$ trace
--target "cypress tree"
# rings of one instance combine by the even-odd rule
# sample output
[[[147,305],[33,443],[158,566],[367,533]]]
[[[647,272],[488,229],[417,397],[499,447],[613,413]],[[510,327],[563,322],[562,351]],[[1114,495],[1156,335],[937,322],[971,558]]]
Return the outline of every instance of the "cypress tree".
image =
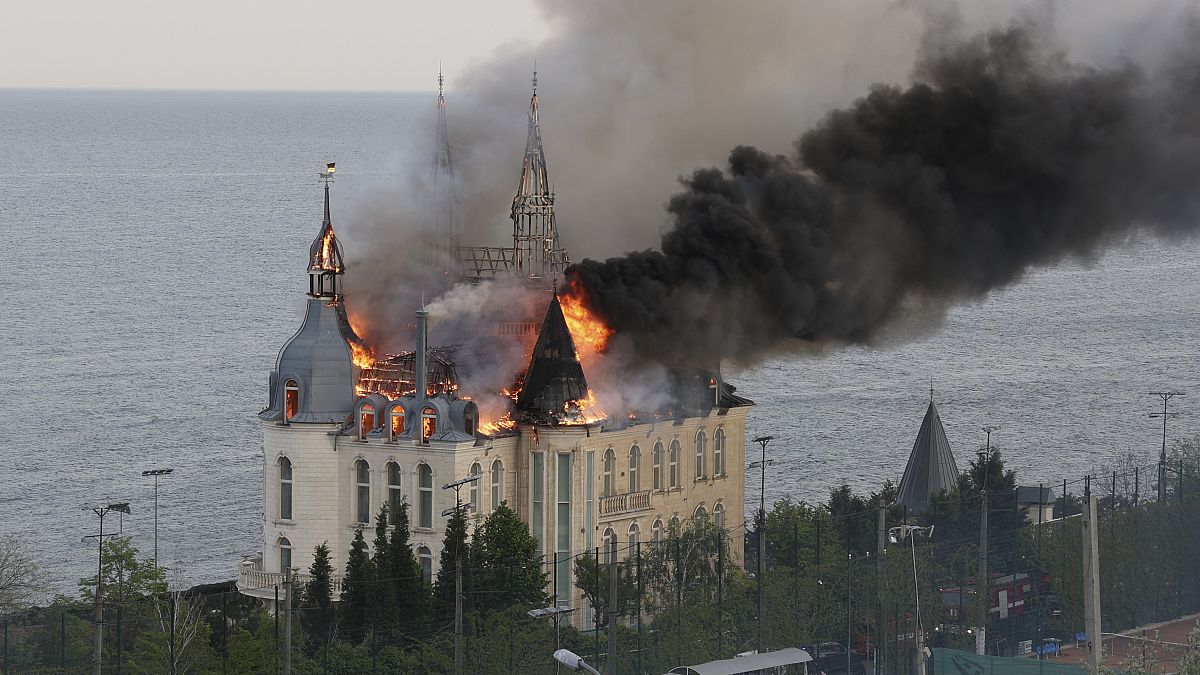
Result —
[[[394,600],[394,608],[392,612],[400,626],[401,632],[412,634],[421,621],[428,608],[427,593],[419,564],[410,544],[410,526],[407,501],[401,500],[394,518],[394,525],[388,547],[387,560],[390,567],[388,574],[391,596]]]
[[[303,588],[300,605],[300,619],[307,638],[308,654],[312,654],[330,641],[332,628],[332,568],[328,546],[326,542],[315,547],[313,561],[309,569],[310,579]]]
[[[376,518],[375,535],[371,549],[373,554],[371,560],[373,577],[372,577],[374,601],[373,605],[375,626],[380,627],[386,625],[385,617],[389,615],[394,604],[391,591],[392,587],[388,581],[391,571],[389,557],[388,518],[389,514],[388,505],[384,501]]]
[[[342,583],[340,621],[338,631],[342,638],[354,644],[361,643],[371,626],[375,611],[375,595],[372,588],[373,580],[373,566],[368,554],[362,528],[357,528],[352,542]]]
[[[463,574],[464,594],[469,596],[467,589],[471,587],[470,581],[470,571],[472,567],[469,548],[466,543],[466,520],[463,514],[464,509],[458,509],[447,522],[446,533],[440,557],[439,568],[433,590],[432,611],[433,618],[440,623],[452,622],[455,614],[455,580],[456,568],[455,551],[459,552]]]

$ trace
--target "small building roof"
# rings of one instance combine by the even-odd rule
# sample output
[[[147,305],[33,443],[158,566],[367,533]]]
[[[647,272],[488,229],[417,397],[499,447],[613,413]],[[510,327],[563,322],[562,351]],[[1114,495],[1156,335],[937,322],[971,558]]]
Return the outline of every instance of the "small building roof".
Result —
[[[908,461],[905,471],[898,488],[897,503],[906,505],[909,509],[919,512],[928,508],[930,496],[953,488],[959,475],[949,443],[936,406],[931,397],[927,410]]]
[[[1017,489],[1017,502],[1020,504],[1038,504],[1045,505],[1053,503],[1056,498],[1052,488],[1048,487],[1041,487],[1039,496],[1039,486],[1019,486]]]

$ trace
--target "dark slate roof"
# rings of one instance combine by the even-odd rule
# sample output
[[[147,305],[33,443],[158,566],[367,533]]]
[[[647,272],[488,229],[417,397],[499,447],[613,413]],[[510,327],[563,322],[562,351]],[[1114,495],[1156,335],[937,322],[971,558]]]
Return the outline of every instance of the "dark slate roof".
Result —
[[[904,504],[916,511],[927,509],[930,496],[953,488],[959,475],[947,437],[935,404],[931,399],[898,489],[897,503]]]
[[[1017,489],[1017,500],[1019,504],[1039,504],[1039,486],[1019,486]],[[1052,488],[1042,486],[1040,503],[1044,505],[1053,503],[1056,498]]]
[[[532,354],[530,364],[517,400],[517,406],[523,420],[540,422],[553,421],[564,413],[567,402],[587,399],[588,389],[582,367],[577,358],[573,340],[565,321],[560,304],[556,295],[551,302]]]
[[[307,303],[304,321],[297,333],[281,348],[272,380],[271,406],[260,414],[261,419],[281,420],[283,403],[282,388],[287,379],[295,379],[299,386],[299,413],[290,421],[318,423],[341,422],[353,409],[355,399],[354,384],[354,368],[340,312],[340,306],[332,305],[323,299],[310,298]]]

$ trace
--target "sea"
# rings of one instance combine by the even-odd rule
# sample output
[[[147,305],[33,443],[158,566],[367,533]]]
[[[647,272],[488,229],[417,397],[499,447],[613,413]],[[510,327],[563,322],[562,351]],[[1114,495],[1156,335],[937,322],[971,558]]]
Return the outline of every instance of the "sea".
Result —
[[[387,149],[418,128],[429,94],[218,93],[7,90],[0,92],[0,276],[5,315],[0,326],[0,535],[17,535],[45,572],[48,591],[69,593],[94,569],[98,504],[128,502],[130,514],[107,516],[104,530],[127,533],[146,555],[152,555],[156,516],[159,560],[179,585],[232,579],[240,560],[260,550],[262,454],[258,412],[266,404],[268,376],[279,348],[302,320],[305,252],[319,225],[320,198],[315,173],[330,158],[346,169],[343,179],[389,181]],[[1171,400],[1170,441],[1199,432],[1200,246],[1192,239],[1165,241],[1135,232],[1097,256],[1032,271],[1016,284],[950,310],[942,321],[914,315],[874,345],[780,354],[762,363],[727,366],[725,377],[754,402],[746,437],[771,436],[764,498],[821,501],[843,482],[861,494],[900,478],[932,392],[961,470],[984,442],[983,426],[999,426],[991,439],[1022,484],[1059,484],[1110,469],[1130,453],[1141,466],[1151,466],[1161,445],[1160,400],[1149,392],[1172,390],[1192,394]],[[156,512],[154,483],[142,470],[174,468],[159,484]],[[758,505],[758,480],[748,480],[746,502]],[[750,443],[748,462],[761,448]]]

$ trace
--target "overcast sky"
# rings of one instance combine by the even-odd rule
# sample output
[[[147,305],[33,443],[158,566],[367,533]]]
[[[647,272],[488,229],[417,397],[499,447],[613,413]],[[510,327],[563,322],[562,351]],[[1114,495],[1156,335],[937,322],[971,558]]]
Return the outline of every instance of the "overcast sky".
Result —
[[[170,89],[333,90],[428,90],[435,87],[439,59],[450,77],[509,43],[533,44],[549,30],[531,0],[413,2],[409,0],[352,0],[348,2],[291,0],[0,0],[0,41],[7,55],[7,66],[0,70],[0,87],[61,87]]]

